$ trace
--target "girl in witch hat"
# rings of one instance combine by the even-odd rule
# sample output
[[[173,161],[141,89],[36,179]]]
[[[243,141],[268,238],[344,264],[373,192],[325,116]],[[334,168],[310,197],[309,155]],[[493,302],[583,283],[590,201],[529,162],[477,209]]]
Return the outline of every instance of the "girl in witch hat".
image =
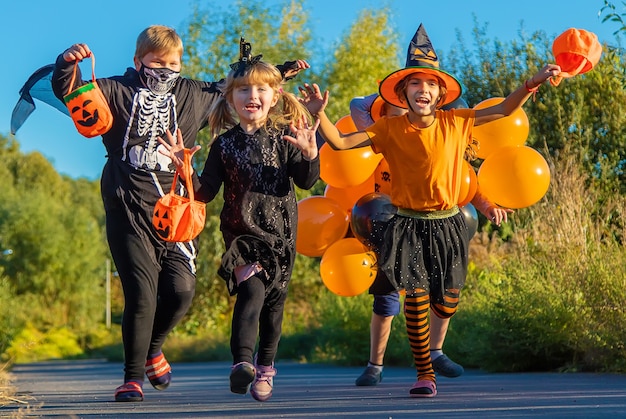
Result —
[[[466,278],[468,258],[468,238],[465,220],[457,205],[461,186],[464,155],[471,144],[473,127],[510,115],[528,100],[547,79],[559,75],[561,67],[549,63],[498,104],[485,109],[439,109],[461,97],[462,86],[454,76],[438,68],[438,58],[422,25],[420,25],[408,49],[406,67],[389,74],[379,85],[379,94],[387,103],[409,110],[403,117],[382,118],[365,130],[343,135],[326,116],[325,111],[329,97],[329,91],[322,93],[317,84],[300,86],[301,100],[320,121],[319,132],[333,149],[340,150],[369,146],[384,156],[394,177],[391,187],[391,200],[399,211],[385,226],[384,239],[376,249],[379,267],[395,290],[406,289],[405,310],[407,332],[417,372],[417,380],[410,390],[410,397],[433,397],[438,393],[429,349],[430,343],[429,306],[437,317],[449,318],[456,312],[460,291]]]

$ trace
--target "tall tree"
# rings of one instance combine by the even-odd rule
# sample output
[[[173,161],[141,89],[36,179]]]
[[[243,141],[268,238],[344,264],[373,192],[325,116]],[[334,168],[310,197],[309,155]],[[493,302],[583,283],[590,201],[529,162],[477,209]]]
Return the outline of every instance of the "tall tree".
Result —
[[[349,114],[349,101],[356,96],[365,96],[378,91],[378,83],[387,75],[401,66],[400,53],[397,33],[393,31],[391,12],[389,8],[367,9],[361,11],[357,19],[344,36],[331,54],[332,59],[325,61],[323,76],[320,81],[321,88],[329,90],[331,96],[327,111],[330,118],[335,121],[345,115]],[[405,40],[407,45],[410,40]]]

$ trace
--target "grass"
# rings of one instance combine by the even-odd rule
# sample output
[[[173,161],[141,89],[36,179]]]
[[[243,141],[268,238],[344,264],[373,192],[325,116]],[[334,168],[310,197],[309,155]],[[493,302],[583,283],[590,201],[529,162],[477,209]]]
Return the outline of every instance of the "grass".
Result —
[[[30,411],[36,408],[31,404],[33,399],[34,398],[16,393],[16,389],[12,384],[12,379],[11,375],[8,371],[8,364],[4,364],[0,366],[0,408],[15,406],[18,408],[9,413],[5,412],[2,413],[2,417],[17,419],[24,417],[25,413]]]

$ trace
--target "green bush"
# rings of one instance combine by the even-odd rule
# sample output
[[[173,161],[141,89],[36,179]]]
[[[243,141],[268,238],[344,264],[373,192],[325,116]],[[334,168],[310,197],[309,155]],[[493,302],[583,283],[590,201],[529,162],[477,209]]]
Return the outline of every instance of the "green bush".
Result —
[[[78,337],[71,331],[65,327],[51,329],[45,332],[40,331],[31,325],[28,325],[16,335],[5,354],[12,363],[25,363],[46,360],[56,359],[73,358],[84,354],[83,350],[78,343]]]
[[[623,306],[625,269],[622,262],[626,255],[623,248],[616,247],[611,250],[604,246],[590,249],[588,255],[562,253],[558,259],[552,252],[536,251],[510,260],[500,268],[490,271],[471,269],[467,285],[463,292],[459,311],[453,319],[446,346],[453,357],[467,366],[494,371],[517,371],[572,370],[625,372],[626,368],[624,345],[626,332],[622,326],[626,321],[626,312]],[[581,259],[588,260],[581,267]]]

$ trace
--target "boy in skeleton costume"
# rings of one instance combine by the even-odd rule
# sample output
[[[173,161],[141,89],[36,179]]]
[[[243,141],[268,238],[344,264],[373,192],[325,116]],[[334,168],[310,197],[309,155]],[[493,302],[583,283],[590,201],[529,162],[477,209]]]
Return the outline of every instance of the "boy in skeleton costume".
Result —
[[[125,364],[124,384],[115,390],[115,401],[142,401],[144,374],[158,391],[169,387],[172,369],[160,350],[167,335],[183,317],[192,302],[195,284],[197,241],[173,243],[165,242],[157,235],[151,223],[155,202],[170,189],[176,169],[169,158],[158,152],[158,137],[180,129],[185,139],[185,147],[194,147],[198,131],[206,126],[210,107],[219,94],[216,82],[206,82],[180,77],[183,48],[181,39],[173,29],[155,24],[147,28],[138,35],[133,68],[128,68],[124,75],[98,79],[98,84],[107,100],[114,118],[113,127],[102,136],[108,159],[101,176],[101,191],[106,214],[106,229],[109,246],[123,287],[125,303],[122,325]],[[53,93],[61,100],[68,91],[74,63],[90,56],[91,52],[87,44],[74,44],[57,58],[52,80]],[[286,78],[295,76],[299,70],[309,67],[307,63],[299,60],[278,67]],[[181,185],[181,196],[186,191]]]

